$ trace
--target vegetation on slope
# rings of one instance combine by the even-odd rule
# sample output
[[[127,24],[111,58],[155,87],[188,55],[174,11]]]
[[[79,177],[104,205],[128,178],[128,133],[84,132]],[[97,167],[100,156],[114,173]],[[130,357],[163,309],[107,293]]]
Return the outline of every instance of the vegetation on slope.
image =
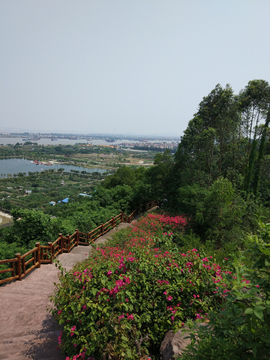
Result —
[[[58,287],[54,298],[59,322],[64,325],[64,331],[60,339],[63,350],[68,354],[80,358],[94,355],[97,360],[103,357],[103,351],[112,357],[135,359],[139,357],[138,343],[142,354],[150,353],[157,357],[158,346],[167,329],[179,329],[183,323],[197,318],[209,319],[210,328],[200,330],[201,343],[190,345],[186,359],[212,359],[216,358],[265,359],[269,351],[269,226],[264,224],[269,219],[270,179],[269,163],[270,157],[269,135],[270,107],[270,86],[265,80],[253,80],[236,96],[228,84],[224,89],[219,84],[203,99],[182,138],[175,156],[168,150],[155,156],[154,166],[148,169],[133,169],[123,166],[97,186],[91,199],[75,199],[63,207],[57,206],[43,209],[44,216],[57,216],[51,220],[55,228],[70,231],[81,225],[85,229],[97,221],[114,212],[133,210],[137,206],[152,200],[161,200],[169,219],[180,214],[189,221],[184,230],[167,228],[156,219],[137,229],[139,235],[126,232],[105,247],[95,250],[92,257],[61,278],[62,287]],[[1,232],[11,242],[21,235],[14,227]],[[20,241],[24,247],[31,243],[25,230],[26,237]],[[110,293],[116,286],[118,291]]]

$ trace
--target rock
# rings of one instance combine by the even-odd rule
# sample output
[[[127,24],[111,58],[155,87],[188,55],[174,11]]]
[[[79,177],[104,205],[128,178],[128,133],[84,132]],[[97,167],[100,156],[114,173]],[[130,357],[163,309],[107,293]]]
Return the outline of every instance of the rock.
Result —
[[[189,331],[185,330],[185,328],[184,328],[174,333],[173,330],[169,330],[165,335],[163,342],[161,344],[160,350],[161,360],[174,360],[178,357],[181,356],[182,352],[191,342],[190,338],[186,339],[185,338],[189,335]],[[205,323],[201,323],[197,325],[200,326],[205,326],[209,324]]]

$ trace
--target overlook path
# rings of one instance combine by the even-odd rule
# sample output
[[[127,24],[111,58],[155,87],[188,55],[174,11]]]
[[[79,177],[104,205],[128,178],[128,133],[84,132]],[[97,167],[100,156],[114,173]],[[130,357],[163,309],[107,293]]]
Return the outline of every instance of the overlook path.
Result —
[[[58,345],[57,339],[60,332],[57,324],[47,309],[51,304],[48,297],[54,293],[54,283],[58,282],[58,277],[59,271],[54,264],[48,264],[34,270],[21,281],[16,281],[3,285],[0,289],[0,360],[9,359],[26,360],[24,359],[41,360],[65,360],[65,356],[61,354],[60,350],[56,349]],[[83,260],[87,257],[91,250],[91,246],[77,246],[69,253],[64,253],[56,257],[67,270],[70,270],[76,262]],[[122,223],[95,241],[96,244],[103,243],[115,232],[119,230],[133,225],[133,223]]]

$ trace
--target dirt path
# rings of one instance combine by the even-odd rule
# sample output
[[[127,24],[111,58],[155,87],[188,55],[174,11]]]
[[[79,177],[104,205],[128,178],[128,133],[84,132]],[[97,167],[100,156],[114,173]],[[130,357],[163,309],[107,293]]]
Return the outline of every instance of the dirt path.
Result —
[[[58,345],[57,340],[60,332],[57,324],[47,309],[50,307],[49,296],[53,294],[54,288],[54,283],[58,282],[58,270],[54,264],[41,265],[41,267],[33,271],[21,281],[15,281],[7,284],[0,287],[0,360],[9,359],[26,360],[24,359],[41,360],[63,360],[66,358],[60,351],[56,349]],[[70,270],[76,262],[81,261],[87,257],[91,250],[91,246],[77,246],[69,253],[60,254],[57,258],[66,269]],[[115,232],[119,230],[134,225],[125,223],[122,223],[103,236],[97,239],[96,243],[104,243]]]

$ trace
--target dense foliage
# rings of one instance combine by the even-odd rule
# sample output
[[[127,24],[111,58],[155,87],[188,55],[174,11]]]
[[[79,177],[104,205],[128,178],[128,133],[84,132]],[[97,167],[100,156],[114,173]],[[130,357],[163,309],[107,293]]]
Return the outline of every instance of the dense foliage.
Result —
[[[174,230],[183,230],[187,220],[183,217],[174,217],[150,214],[137,222],[135,227],[124,233],[122,239],[125,243],[121,245],[121,240],[118,235],[116,239],[101,247],[97,247],[88,259],[74,267],[71,273],[67,273],[60,278],[60,283],[53,298],[56,307],[53,311],[59,323],[63,325],[63,331],[59,338],[60,347],[72,358],[76,355],[78,359],[93,357],[101,360],[104,354],[109,355],[113,358],[128,359],[135,359],[142,355],[150,353],[157,356],[159,345],[168,329],[172,328],[176,330],[182,327],[187,318],[196,319],[206,319],[209,311],[219,306],[220,300],[227,293],[230,282],[223,280],[223,273],[230,273],[217,264],[212,256],[206,257],[203,253],[199,254],[197,249],[192,249],[185,253],[179,252],[172,241]],[[223,295],[217,295],[217,283],[223,290]]]
[[[207,327],[202,327],[197,331],[200,341],[195,344],[195,333],[192,334],[193,342],[188,348],[182,360],[201,360],[205,359],[212,360],[217,359],[224,360],[230,358],[238,360],[247,359],[269,359],[270,347],[270,287],[269,282],[270,248],[270,224],[265,224],[261,223],[260,236],[251,236],[247,237],[246,242],[247,248],[246,255],[251,256],[253,260],[249,266],[241,262],[247,260],[243,257],[239,259],[235,258],[234,264],[236,277],[234,277],[232,291],[227,297],[220,310],[211,311],[208,316],[209,322]]]
[[[45,245],[49,242],[57,239],[59,233],[65,234],[73,234],[76,229],[86,233],[96,228],[102,223],[106,222],[123,211],[129,214],[132,189],[126,185],[121,186],[117,186],[111,189],[106,189],[102,187],[98,187],[91,197],[77,196],[67,204],[48,205],[43,211],[18,208],[11,211],[14,221],[13,226],[7,227],[0,229],[0,259],[14,258],[15,253],[23,253],[35,247],[35,243],[38,242]],[[3,277],[8,276],[8,273],[0,275]],[[1,266],[8,269],[8,264]]]

